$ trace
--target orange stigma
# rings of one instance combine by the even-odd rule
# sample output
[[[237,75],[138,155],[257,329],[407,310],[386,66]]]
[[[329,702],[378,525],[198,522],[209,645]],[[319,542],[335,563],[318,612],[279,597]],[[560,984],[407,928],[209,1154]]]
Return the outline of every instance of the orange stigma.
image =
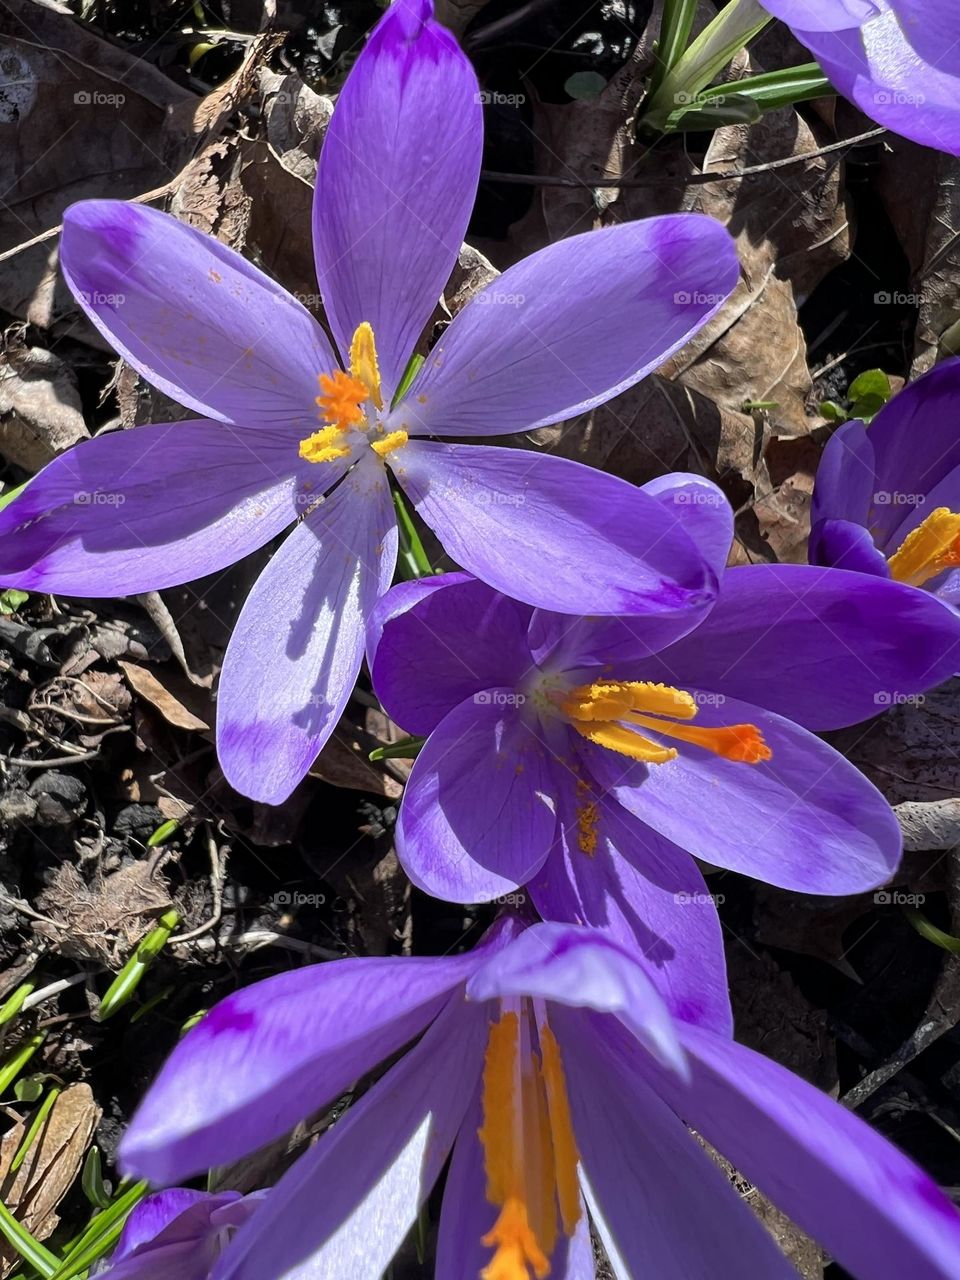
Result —
[[[678,750],[634,731],[637,726],[657,735],[700,747],[729,760],[741,763],[754,764],[771,759],[772,753],[759,729],[751,724],[710,727],[701,727],[686,723],[697,715],[698,707],[694,697],[686,691],[657,683],[631,681],[627,682],[600,682],[571,689],[559,706],[575,729],[588,740],[647,764],[662,764],[677,757]]]
[[[546,1023],[539,1028],[540,1056],[530,1044],[535,1023],[524,1008],[520,1014],[506,1011],[490,1029],[483,1072],[483,1124],[478,1133],[484,1150],[488,1200],[499,1209],[498,1218],[481,1242],[495,1251],[480,1280],[532,1280],[545,1280],[550,1271],[550,1260],[560,1234],[572,1236],[581,1214],[577,1166],[579,1159],[571,1121],[564,1073],[557,1043]]]
[[[936,509],[908,534],[899,548],[889,559],[889,569],[894,580],[918,587],[948,569],[960,567],[960,515],[943,506]]]

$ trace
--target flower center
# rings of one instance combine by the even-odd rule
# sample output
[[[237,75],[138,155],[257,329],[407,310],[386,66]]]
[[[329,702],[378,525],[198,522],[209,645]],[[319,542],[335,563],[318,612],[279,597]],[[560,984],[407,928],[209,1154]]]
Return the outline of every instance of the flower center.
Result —
[[[350,347],[350,373],[337,370],[331,374],[319,373],[318,380],[321,394],[315,400],[325,426],[300,442],[299,453],[304,460],[315,463],[328,462],[349,457],[353,447],[364,435],[372,449],[382,458],[407,443],[408,436],[405,430],[383,432],[379,417],[384,407],[374,335],[370,323],[362,322],[355,331]]]
[[[947,569],[960,568],[960,515],[942,506],[933,511],[920,525],[907,535],[900,547],[889,559],[890,574],[897,581],[918,587]]]
[[[490,1028],[483,1072],[483,1124],[478,1133],[484,1150],[488,1200],[501,1210],[494,1225],[481,1241],[495,1252],[481,1276],[483,1280],[530,1280],[530,1272],[538,1280],[546,1278],[560,1231],[569,1238],[574,1233],[581,1211],[577,1174],[578,1154],[572,1126],[564,1073],[557,1043],[545,1021],[538,1028],[540,1055],[532,1046],[535,1022],[524,1010],[522,1020],[516,1011],[505,1011]]]
[[[715,727],[701,727],[682,722],[693,720],[699,710],[690,692],[657,683],[631,681],[627,682],[599,682],[570,689],[558,704],[562,713],[582,736],[595,743],[647,764],[662,764],[677,757],[678,750],[637,732],[638,727],[659,735],[700,747],[732,761],[753,764],[771,759],[772,754],[759,729],[750,723]]]

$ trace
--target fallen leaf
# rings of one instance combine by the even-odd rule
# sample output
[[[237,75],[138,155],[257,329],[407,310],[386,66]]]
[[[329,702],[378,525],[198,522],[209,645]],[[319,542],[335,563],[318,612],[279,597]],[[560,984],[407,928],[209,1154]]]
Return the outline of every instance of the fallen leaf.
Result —
[[[87,1084],[78,1083],[68,1087],[59,1095],[16,1174],[11,1177],[10,1166],[29,1126],[29,1119],[21,1121],[5,1134],[0,1145],[0,1198],[19,1223],[37,1239],[43,1241],[49,1238],[59,1222],[57,1207],[77,1178],[101,1113]],[[0,1241],[0,1277],[7,1277],[23,1261],[6,1241]]]
[[[120,661],[119,665],[133,690],[152,705],[168,723],[179,729],[198,731],[208,731],[210,726],[207,720],[201,718],[187,707],[181,699],[188,698],[198,706],[209,700],[207,695],[198,693],[190,697],[186,690],[195,688],[184,679],[171,672],[154,673],[132,663]]]

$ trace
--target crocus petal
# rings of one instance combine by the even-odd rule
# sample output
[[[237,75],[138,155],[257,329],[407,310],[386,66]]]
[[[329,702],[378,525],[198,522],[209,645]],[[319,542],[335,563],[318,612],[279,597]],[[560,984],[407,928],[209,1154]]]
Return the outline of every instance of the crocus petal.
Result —
[[[453,991],[484,961],[490,951],[511,938],[514,930],[501,926],[490,932],[478,948],[466,955],[440,958],[363,958],[329,962],[278,975],[232,994],[213,1008],[176,1047],[136,1113],[120,1147],[124,1170],[159,1184],[187,1178],[214,1164],[226,1164],[282,1135],[421,1032],[438,1013]]]
[[[916,500],[928,494],[948,475],[960,468],[960,438],[955,428],[956,405],[960,394],[960,357],[945,361],[893,397],[880,411],[868,429],[876,459],[876,484],[887,499],[871,512],[871,526],[875,524],[880,545],[892,534],[913,505],[924,505]]]
[[[877,548],[869,531],[862,525],[845,520],[828,519],[812,525],[808,548],[808,557],[811,564],[888,578],[890,574],[888,563],[882,552]]]
[[[151,1242],[188,1210],[197,1205],[208,1206],[211,1199],[216,1199],[218,1204],[239,1198],[239,1192],[224,1192],[226,1199],[211,1196],[201,1191],[176,1187],[151,1195],[136,1205],[126,1221],[116,1248],[111,1256],[111,1261],[115,1263],[142,1246]]]
[[[717,580],[678,515],[627,482],[572,461],[527,451],[489,446],[454,445],[412,440],[394,455],[396,475],[426,523],[436,530],[448,553],[475,576],[524,602],[561,613],[652,614],[699,607],[712,600]]]
[[[620,1053],[614,1053],[602,1034],[600,1020],[560,1009],[551,1018],[564,1062],[574,1130],[582,1164],[582,1183],[593,1219],[617,1277],[654,1277],[658,1280],[739,1280],[748,1275],[770,1280],[796,1280],[796,1275],[762,1225],[681,1122]],[[678,1082],[678,1093],[685,1097],[689,1091]],[[632,1045],[632,1058],[643,1058]]]
[[[763,5],[771,14],[792,26],[810,31],[837,31],[857,26],[880,13],[880,6],[877,0],[763,0]]]
[[[727,697],[719,706],[709,706],[705,692],[691,690],[699,705],[698,727],[749,723],[758,727],[772,752],[772,759],[755,764],[738,763],[684,743],[675,759],[650,767],[634,764],[618,753],[585,743],[586,767],[631,811],[670,840],[701,859],[781,887],[817,894],[841,895],[865,891],[888,881],[902,854],[900,829],[888,804],[867,779],[837,751],[795,724],[752,705]]]
[[[490,1263],[493,1253],[491,1247],[482,1244],[482,1239],[493,1227],[499,1211],[487,1198],[483,1147],[477,1135],[483,1120],[481,1093],[478,1089],[467,1112],[456,1141],[445,1186],[440,1217],[435,1276],[444,1280],[476,1280]],[[595,1280],[596,1275],[587,1212],[581,1201],[581,1213],[574,1235],[568,1239],[561,1233],[550,1263],[549,1280]]]
[[[266,803],[281,804],[301,780],[334,729],[353,688],[363,656],[365,622],[379,595],[387,589],[395,567],[397,540],[394,513],[383,468],[368,452],[335,491],[299,524],[262,573],[246,601],[228,645],[218,695],[217,750],[226,778],[239,792]]]
[[[780,1065],[740,1045],[693,1027],[684,1027],[681,1034],[692,1058],[693,1080],[689,1089],[678,1090],[663,1072],[658,1086],[694,1127],[802,1229],[821,1243],[849,1273],[875,1280],[899,1280],[908,1275],[931,1280],[954,1280],[960,1273],[960,1214],[925,1173],[857,1116]]]
[[[555,922],[545,922],[528,927],[510,944],[488,958],[466,982],[467,999],[482,1001],[516,997],[536,997],[573,1008],[613,1015],[665,1065],[685,1076],[685,1066],[671,1015],[635,954],[597,931]]]
[[[301,1158],[271,1192],[271,1196],[223,1256],[213,1275],[214,1280],[379,1280],[409,1230],[446,1161],[479,1080],[487,1031],[487,1011],[456,1002],[429,1028],[422,1040]]]
[[[569,786],[557,788],[558,844],[528,887],[535,906],[544,919],[591,926],[626,948],[641,953],[647,973],[674,1016],[707,1026],[721,1034],[732,1035],[732,1016],[725,977],[726,970],[721,928],[713,900],[694,859],[595,789],[585,788],[578,793],[573,777]]]
[[[553,671],[582,672],[585,679],[590,667],[601,666],[621,672],[684,636],[696,627],[712,606],[712,600],[706,600],[698,609],[690,608],[666,613],[619,617],[586,617],[574,619],[567,615],[537,610],[531,621],[528,641],[538,664]],[[718,581],[723,575],[733,536],[733,510],[720,489],[705,478],[689,473],[673,473],[643,484],[642,491],[660,503],[674,520],[679,514],[685,532],[691,537]]]
[[[388,714],[409,733],[427,734],[433,731],[445,715],[471,695],[496,687],[516,687],[532,669],[532,659],[525,638],[531,610],[466,574],[451,574],[401,585],[389,592],[379,604],[369,629],[380,633],[371,669],[374,687]]]
[[[551,801],[552,773],[544,746],[518,710],[518,695],[511,689],[495,689],[476,694],[448,714],[434,731],[415,760],[404,795],[397,824],[397,853],[408,875],[418,887],[438,898],[465,903],[487,901],[516,889],[539,869],[552,843],[556,822]]]
[[[365,320],[374,328],[385,399],[388,404],[454,266],[465,234],[477,187],[482,145],[482,107],[475,74],[450,32],[433,20],[430,0],[395,0],[373,33],[342,88],[322,145],[317,178],[313,224],[317,272],[328,320],[345,362],[355,328]]]
[[[648,678],[686,688],[693,684],[718,694],[754,702],[820,732],[869,719],[900,696],[915,695],[940,683],[960,668],[960,622],[930,594],[888,580],[832,569],[798,565],[759,565],[732,569],[725,574],[716,605],[699,628],[643,666]]]
[[[883,0],[880,13],[857,29],[817,31],[803,27],[802,20],[794,29],[797,38],[809,48],[836,89],[878,123],[921,144],[956,155],[960,153],[960,111],[956,88],[960,73],[960,53],[955,36],[955,7],[951,0],[924,0],[923,16],[919,23],[902,2],[890,4]],[[945,29],[950,35],[936,43],[931,36]]]
[[[335,369],[338,363],[319,325],[299,302],[239,254],[167,214],[134,203],[92,199],[75,204],[66,211],[60,245],[60,265],[71,291],[97,329],[152,385],[206,417],[236,423],[278,428],[302,437],[316,429],[317,375]]]
[[[99,436],[60,455],[32,480],[22,494],[0,512],[0,583],[28,590],[94,597],[115,597],[177,585],[222,569],[262,546],[297,518],[296,449],[275,434],[245,432],[205,420],[144,426]]]
[[[509,433],[565,419],[608,400],[641,379],[675,352],[718,310],[738,282],[739,266],[732,238],[718,222],[701,215],[687,213],[646,219],[571,237],[549,245],[512,266],[466,305],[442,336],[393,418],[414,433],[459,436]]]
[[[848,520],[863,525],[868,524],[877,489],[876,474],[876,459],[872,435],[861,421],[852,421],[839,428],[828,441],[817,469],[810,520],[815,524],[826,519]]]

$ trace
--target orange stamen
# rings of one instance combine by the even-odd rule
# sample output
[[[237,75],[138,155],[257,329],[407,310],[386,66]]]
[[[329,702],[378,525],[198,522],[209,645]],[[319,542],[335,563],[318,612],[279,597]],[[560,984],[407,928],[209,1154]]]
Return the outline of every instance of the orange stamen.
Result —
[[[646,764],[663,764],[677,757],[678,751],[634,731],[630,726],[637,726],[659,735],[695,745],[735,762],[754,764],[771,759],[772,753],[759,729],[751,724],[710,727],[700,727],[676,721],[690,721],[698,712],[696,701],[689,692],[658,683],[640,682],[599,682],[571,689],[559,706],[576,730],[590,741]]]

